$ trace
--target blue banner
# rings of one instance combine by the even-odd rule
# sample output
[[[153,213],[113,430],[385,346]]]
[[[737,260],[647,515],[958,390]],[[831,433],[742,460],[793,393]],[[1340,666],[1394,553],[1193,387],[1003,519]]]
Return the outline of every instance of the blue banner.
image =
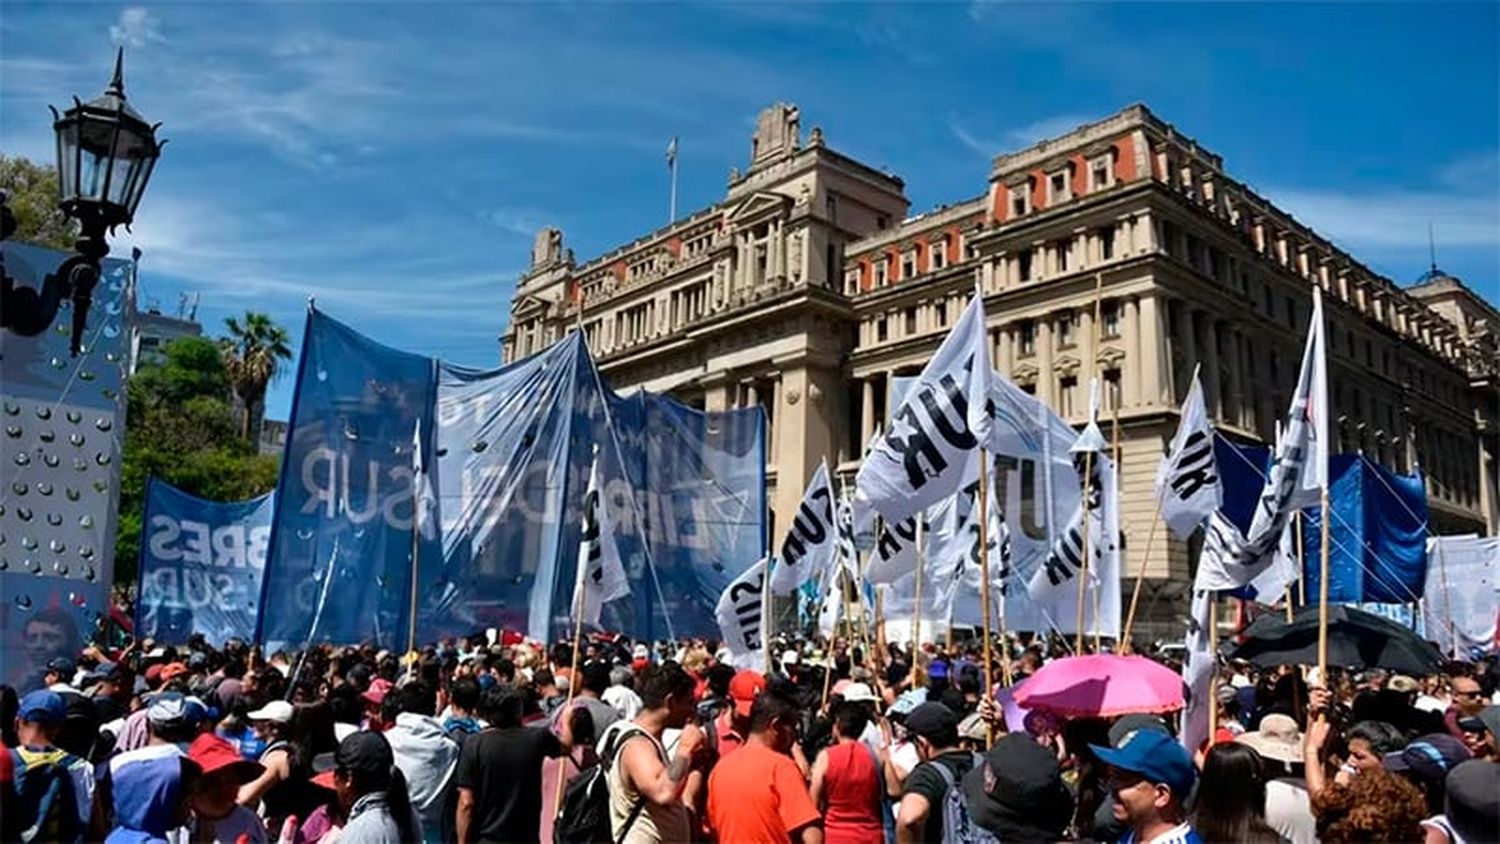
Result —
[[[0,427],[4,429],[0,489],[0,681],[16,687],[23,694],[42,683],[42,668],[53,656],[77,657],[81,644],[92,639],[100,616],[109,611],[109,591],[112,584],[122,435],[124,371],[129,353],[131,262],[106,258],[80,338],[80,354],[72,355],[73,303],[63,299],[48,325],[38,322],[39,334],[23,335],[10,328],[0,330]],[[0,262],[19,296],[6,304],[24,322],[23,295],[57,282],[55,273],[67,254],[5,240],[0,243]],[[47,307],[33,313],[45,318]]]
[[[164,644],[184,644],[193,634],[201,634],[211,645],[222,646],[228,639],[252,640],[255,632],[272,517],[274,493],[246,501],[221,503],[192,496],[155,477],[149,479],[144,511],[135,622],[137,638],[152,638]]]
[[[1427,502],[1421,473],[1405,475],[1392,472],[1360,455],[1342,454],[1331,457],[1329,499],[1330,512],[1329,601],[1344,603],[1374,602],[1395,604],[1412,603],[1422,596],[1426,574]],[[1215,438],[1216,457],[1224,489],[1223,513],[1243,530],[1247,528],[1263,486],[1269,448],[1237,445],[1220,436]],[[1318,595],[1320,576],[1321,523],[1318,508],[1304,510],[1303,529],[1306,595]]]
[[[304,641],[375,642],[385,647],[406,648],[414,581],[417,643],[499,626],[546,638],[571,634],[582,499],[596,451],[631,594],[603,608],[603,627],[645,638],[716,633],[713,609],[719,590],[764,554],[765,493],[764,420],[759,409],[706,414],[647,392],[621,398],[606,390],[580,337],[572,336],[531,357],[493,370],[475,370],[390,350],[313,310],[309,318],[263,593],[293,597],[266,604],[260,630],[265,641],[299,646]]]

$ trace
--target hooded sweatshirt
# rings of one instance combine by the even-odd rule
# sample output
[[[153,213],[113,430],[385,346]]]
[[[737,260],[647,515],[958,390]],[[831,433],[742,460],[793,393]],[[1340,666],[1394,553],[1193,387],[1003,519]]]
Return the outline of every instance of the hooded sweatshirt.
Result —
[[[184,757],[175,745],[152,745],[136,751],[128,752],[115,757],[109,764],[115,827],[105,840],[107,844],[167,844],[169,832],[177,825],[185,799],[182,780]]]
[[[439,836],[446,806],[453,791],[453,776],[459,757],[459,745],[450,738],[436,718],[412,713],[402,713],[397,716],[395,725],[383,734],[391,746],[395,762],[406,780],[410,802],[421,821],[427,836]]]

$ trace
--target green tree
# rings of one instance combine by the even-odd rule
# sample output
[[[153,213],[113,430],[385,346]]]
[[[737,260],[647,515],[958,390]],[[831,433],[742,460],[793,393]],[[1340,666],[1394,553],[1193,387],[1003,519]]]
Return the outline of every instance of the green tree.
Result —
[[[127,423],[122,465],[120,508],[116,546],[116,578],[121,583],[134,582],[139,557],[147,481],[153,475],[195,496],[222,501],[242,500],[266,493],[275,487],[279,464],[277,457],[256,455],[254,445],[243,438],[233,412],[230,389],[220,345],[209,338],[191,337],[171,341],[163,347],[164,357],[160,363],[143,367],[127,382]]]
[[[225,370],[232,388],[245,408],[243,436],[253,444],[258,440],[265,407],[264,399],[268,385],[281,374],[282,362],[291,358],[289,333],[263,313],[247,311],[242,321],[233,317],[226,318],[225,323],[229,336],[222,341]]]
[[[79,230],[78,223],[63,213],[58,206],[59,187],[56,170],[51,166],[38,165],[23,157],[0,155],[0,188],[7,196],[6,202],[17,220],[16,240],[67,251],[72,249]]]

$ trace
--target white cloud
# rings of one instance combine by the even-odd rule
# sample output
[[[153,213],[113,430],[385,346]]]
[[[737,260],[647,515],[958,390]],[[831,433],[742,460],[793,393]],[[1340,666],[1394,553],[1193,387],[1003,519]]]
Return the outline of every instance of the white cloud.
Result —
[[[1063,135],[1096,118],[1070,114],[1064,114],[1043,118],[1022,126],[1005,130],[997,137],[977,133],[962,124],[957,117],[950,115],[947,121],[948,129],[961,144],[988,159],[1000,154],[1022,150],[1044,140]]]
[[[976,136],[955,118],[950,116],[947,121],[948,129],[960,143],[974,152],[988,159],[999,153],[1002,145],[993,140]]]
[[[111,25],[109,29],[111,41],[115,44],[139,49],[154,43],[165,43],[165,39],[160,30],[160,21],[144,7],[129,7],[121,11],[116,23]]]
[[[1392,190],[1343,191],[1289,188],[1271,188],[1264,193],[1267,197],[1321,234],[1350,249],[1427,249],[1430,222],[1441,245],[1451,247],[1500,248],[1500,197],[1493,193],[1483,196],[1454,193]]]

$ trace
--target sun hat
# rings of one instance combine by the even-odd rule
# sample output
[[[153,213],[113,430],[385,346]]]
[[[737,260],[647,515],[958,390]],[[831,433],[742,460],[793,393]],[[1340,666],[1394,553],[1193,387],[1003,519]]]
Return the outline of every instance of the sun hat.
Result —
[[[1171,737],[1154,730],[1147,729],[1134,732],[1118,749],[1089,745],[1100,760],[1115,768],[1138,774],[1151,783],[1167,785],[1180,802],[1185,801],[1197,779],[1197,771],[1187,751]]]
[[[965,739],[973,741],[985,741],[988,737],[988,726],[978,712],[971,712],[958,722],[958,732],[960,739]]]
[[[749,717],[755,698],[765,690],[767,685],[764,677],[758,672],[746,669],[737,672],[731,680],[729,686],[729,696],[734,701],[736,714],[742,717]]]
[[[1262,718],[1258,730],[1244,733],[1235,737],[1235,741],[1249,746],[1265,758],[1286,763],[1299,763],[1303,761],[1304,738],[1294,719],[1289,716],[1278,713],[1271,713]]]
[[[291,703],[280,700],[274,700],[267,703],[262,707],[246,714],[246,719],[253,722],[258,721],[272,722],[283,724],[288,723],[292,720],[295,710]]]
[[[1060,764],[1052,752],[1027,736],[1015,733],[998,738],[995,744],[963,779],[961,785],[972,820],[978,826],[995,834],[1001,841],[1059,841],[1074,811],[1074,798],[1063,782]]]
[[[1411,677],[1406,675],[1395,675],[1388,680],[1385,688],[1400,693],[1410,693],[1418,691],[1420,688],[1418,681]]]
[[[845,702],[856,703],[878,703],[879,699],[867,683],[860,682],[850,682],[843,691],[843,698]]]

